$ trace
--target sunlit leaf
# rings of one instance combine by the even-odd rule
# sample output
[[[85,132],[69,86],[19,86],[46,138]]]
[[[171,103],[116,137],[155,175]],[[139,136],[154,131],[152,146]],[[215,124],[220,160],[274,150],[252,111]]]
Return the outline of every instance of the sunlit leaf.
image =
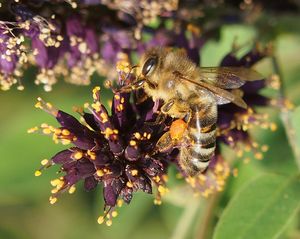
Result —
[[[242,188],[229,203],[222,215],[216,228],[213,239],[249,239],[247,238],[263,239],[267,238],[269,239],[276,238],[283,230],[300,206],[300,182],[299,177],[290,177],[288,178],[283,176],[270,174],[264,174],[251,181]]]

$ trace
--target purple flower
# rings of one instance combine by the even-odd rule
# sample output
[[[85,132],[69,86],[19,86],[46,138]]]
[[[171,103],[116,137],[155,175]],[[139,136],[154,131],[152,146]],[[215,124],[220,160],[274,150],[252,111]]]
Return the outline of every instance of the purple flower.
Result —
[[[23,63],[27,61],[26,55],[24,53],[24,47],[22,44],[24,40],[23,36],[16,37],[13,33],[10,26],[4,23],[0,23],[0,90],[7,90],[14,84],[18,82],[18,77],[22,76],[22,72],[20,68],[21,63]],[[19,83],[18,89],[22,90],[23,86]]]

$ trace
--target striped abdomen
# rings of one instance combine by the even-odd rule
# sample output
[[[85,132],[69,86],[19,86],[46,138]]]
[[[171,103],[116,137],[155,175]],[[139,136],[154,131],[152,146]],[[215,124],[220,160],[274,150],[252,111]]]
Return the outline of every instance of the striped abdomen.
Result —
[[[208,166],[210,160],[214,155],[215,150],[216,146],[216,132],[217,110],[217,105],[214,99],[208,96],[200,101],[200,98],[195,99],[191,104],[191,108],[192,112],[189,121],[187,133],[184,140],[188,142],[188,146],[181,148],[180,153],[180,161],[183,168],[188,175],[192,176],[204,171]]]

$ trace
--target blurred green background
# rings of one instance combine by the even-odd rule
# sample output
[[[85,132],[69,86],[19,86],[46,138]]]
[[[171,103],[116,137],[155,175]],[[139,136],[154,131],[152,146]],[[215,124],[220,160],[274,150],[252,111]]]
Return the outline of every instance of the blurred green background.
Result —
[[[201,222],[206,203],[203,199],[199,205],[196,201],[200,199],[189,198],[186,194],[175,189],[178,184],[174,176],[170,176],[171,191],[161,206],[153,206],[153,196],[142,193],[135,194],[131,204],[120,208],[118,217],[114,219],[112,227],[97,224],[97,217],[103,213],[103,205],[102,192],[100,186],[93,192],[86,193],[80,185],[74,195],[63,194],[55,205],[50,205],[48,199],[51,189],[50,180],[56,177],[57,166],[45,171],[41,177],[34,177],[34,170],[39,167],[41,159],[49,158],[57,152],[65,147],[61,145],[55,145],[49,137],[36,134],[27,134],[27,129],[45,122],[50,124],[57,125],[55,119],[40,110],[34,108],[36,97],[40,96],[66,112],[72,113],[72,106],[91,101],[91,90],[94,86],[82,87],[67,84],[62,81],[55,85],[53,91],[49,93],[45,93],[40,86],[33,85],[34,68],[22,79],[26,87],[24,91],[20,92],[14,89],[7,92],[0,92],[1,109],[0,116],[0,238],[7,239],[13,238],[24,239],[52,238],[61,239],[101,238],[105,239],[118,238],[158,238],[180,238],[180,228],[187,228],[188,232],[184,238],[196,238],[202,226]],[[297,170],[292,153],[278,115],[278,110],[270,109],[272,120],[278,124],[278,130],[274,132],[266,130],[254,130],[255,138],[262,144],[267,144],[270,148],[262,161],[252,160],[247,164],[240,160],[234,161],[234,166],[240,170],[238,178],[230,177],[215,212],[216,220],[232,196],[245,182],[263,172],[275,172],[293,175]],[[279,26],[279,33],[274,40],[277,55],[286,86],[286,96],[298,106],[300,102],[300,83],[299,79],[300,67],[300,33],[290,26],[300,22],[299,18],[281,19]],[[253,26],[239,25],[231,25],[222,27],[220,42],[211,41],[206,44],[201,52],[202,66],[216,66],[224,55],[230,51],[233,40],[237,37],[237,42],[241,44],[256,38],[258,34]],[[298,222],[296,217],[280,238],[300,238],[295,226]],[[257,70],[267,76],[273,71],[270,59],[266,59],[255,66]],[[182,225],[192,217],[192,224],[188,227]],[[99,78],[95,77],[93,85],[101,85]],[[104,93],[103,99],[109,99],[110,93]],[[230,152],[225,157],[233,158]]]

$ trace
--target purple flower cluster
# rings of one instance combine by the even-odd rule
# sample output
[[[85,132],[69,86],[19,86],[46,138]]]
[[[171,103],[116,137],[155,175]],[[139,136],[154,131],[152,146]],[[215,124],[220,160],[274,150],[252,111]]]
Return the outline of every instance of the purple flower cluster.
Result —
[[[44,1],[22,0],[20,1],[9,1],[0,8],[0,51],[1,55],[0,64],[0,88],[4,90],[8,89],[14,84],[19,82],[21,90],[23,88],[19,80],[23,70],[30,65],[34,65],[39,69],[34,83],[44,85],[45,91],[50,91],[60,77],[73,84],[88,85],[93,74],[97,73],[111,80],[116,79],[115,64],[121,60],[128,60],[133,61],[139,53],[152,46],[167,46],[184,48],[189,56],[198,65],[200,61],[199,51],[207,39],[216,38],[222,24],[229,22],[242,21],[240,11],[244,11],[243,8],[232,11],[226,11],[233,6],[215,1],[204,2],[200,1],[156,0],[149,0],[131,1],[127,0],[113,1],[78,1],[68,0]],[[246,9],[251,8],[251,4],[247,2]],[[212,16],[211,8],[216,9]]]
[[[127,59],[132,51],[137,49],[138,43],[142,44],[141,33],[145,23],[148,23],[160,16],[171,16],[170,12],[177,9],[177,0],[161,1],[79,1],[57,1],[51,5],[45,1],[23,1],[9,2],[1,8],[8,9],[0,20],[0,51],[1,55],[0,68],[1,73],[0,86],[2,90],[6,90],[16,83],[21,75],[20,70],[26,69],[29,64],[36,65],[39,71],[35,81],[36,84],[43,84],[46,91],[50,91],[61,75],[68,82],[83,85],[89,85],[92,74],[97,73],[108,76],[112,79],[116,77],[114,66],[118,60]]]
[[[84,105],[88,113],[81,109],[76,110],[81,116],[83,122],[39,99],[36,107],[44,110],[54,116],[61,126],[57,128],[46,124],[30,129],[29,133],[39,131],[47,135],[51,135],[54,141],[74,145],[58,153],[49,160],[43,160],[41,168],[35,172],[36,177],[42,174],[42,169],[58,164],[61,168],[63,175],[51,182],[53,187],[50,203],[56,203],[59,194],[66,191],[74,192],[76,182],[84,180],[84,186],[87,191],[94,189],[99,184],[103,185],[103,194],[105,205],[104,216],[99,217],[98,222],[112,225],[112,218],[117,215],[116,208],[124,202],[130,203],[134,192],[140,190],[151,195],[154,187],[156,192],[154,204],[161,204],[161,197],[169,191],[166,185],[169,165],[175,165],[182,176],[194,189],[195,193],[205,197],[218,191],[222,191],[227,177],[232,173],[236,173],[224,159],[219,146],[224,143],[235,149],[240,157],[242,153],[241,143],[245,150],[255,149],[256,159],[261,159],[263,151],[267,150],[267,146],[259,147],[249,135],[248,129],[256,125],[266,128],[274,129],[274,125],[266,120],[265,116],[256,112],[254,106],[266,106],[270,100],[259,94],[260,90],[270,85],[267,79],[246,83],[242,89],[243,97],[249,106],[248,110],[241,109],[232,104],[219,106],[217,147],[216,154],[210,162],[208,169],[202,174],[191,177],[185,174],[178,163],[178,153],[180,149],[176,146],[164,152],[156,152],[155,147],[160,137],[172,127],[177,120],[168,118],[162,124],[154,124],[158,107],[150,98],[141,102],[137,96],[139,92],[123,93],[114,93],[111,110],[107,110],[100,98],[100,87],[95,87],[93,91],[93,103]],[[239,59],[232,53],[228,54],[222,61],[222,65],[250,67],[268,54],[268,49],[260,49],[256,47]],[[121,85],[129,79],[134,80],[136,76],[132,73],[128,62],[122,62],[117,65],[118,81]]]

